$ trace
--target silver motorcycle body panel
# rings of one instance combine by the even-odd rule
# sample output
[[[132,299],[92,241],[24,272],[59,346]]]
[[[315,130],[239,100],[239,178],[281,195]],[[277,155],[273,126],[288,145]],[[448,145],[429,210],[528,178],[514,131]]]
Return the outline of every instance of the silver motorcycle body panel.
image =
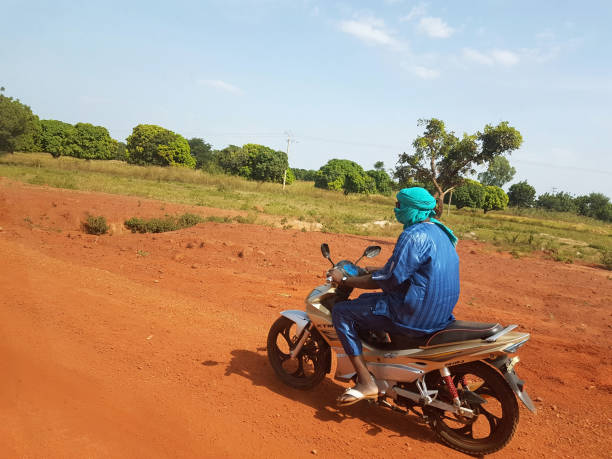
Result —
[[[398,396],[393,386],[397,383],[419,382],[426,373],[443,369],[450,366],[481,360],[492,360],[509,354],[503,350],[518,347],[529,339],[529,333],[512,332],[515,326],[509,326],[489,339],[476,339],[459,342],[445,343],[433,346],[423,346],[411,349],[389,350],[378,349],[362,341],[364,359],[371,373],[375,376],[379,387],[388,387],[386,394],[392,396]],[[283,315],[297,323],[299,333],[310,322],[327,342],[337,357],[335,379],[346,381],[354,377],[355,371],[349,357],[345,354],[332,323],[331,313],[323,303],[335,296],[335,289],[330,283],[315,288],[306,298],[306,311],[283,311]],[[532,410],[532,405],[526,393],[515,390],[521,400]],[[412,392],[411,399],[416,396]],[[513,381],[508,381],[511,386]]]

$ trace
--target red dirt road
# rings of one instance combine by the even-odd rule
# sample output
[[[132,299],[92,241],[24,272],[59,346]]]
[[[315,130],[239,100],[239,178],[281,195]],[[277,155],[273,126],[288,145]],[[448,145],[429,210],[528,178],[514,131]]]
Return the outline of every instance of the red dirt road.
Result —
[[[320,282],[328,264],[320,255],[319,243],[327,241],[336,257],[355,258],[369,242],[382,245],[381,261],[390,255],[394,241],[277,229],[251,225],[207,223],[182,231],[157,235],[135,235],[122,230],[121,222],[130,217],[174,214],[189,207],[128,197],[33,187],[0,178],[0,457],[312,457],[458,457],[462,455],[437,443],[430,430],[411,417],[361,404],[338,411],[333,400],[343,388],[329,377],[316,389],[307,393],[282,386],[269,367],[264,348],[268,328],[282,309],[301,309],[305,295]],[[521,406],[521,419],[514,440],[494,457],[611,457],[612,372],[610,367],[612,276],[605,270],[535,259],[514,259],[475,242],[460,241],[462,297],[455,311],[459,319],[517,323],[533,337],[521,350],[517,370],[540,411],[534,416]],[[114,222],[115,234],[98,237],[84,234],[78,225],[88,211]],[[204,215],[223,211],[195,207],[188,210]]]

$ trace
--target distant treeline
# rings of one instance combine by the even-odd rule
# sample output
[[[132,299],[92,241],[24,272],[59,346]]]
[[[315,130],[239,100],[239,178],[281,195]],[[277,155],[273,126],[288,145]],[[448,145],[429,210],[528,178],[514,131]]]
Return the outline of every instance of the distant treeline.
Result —
[[[252,180],[291,184],[295,180],[312,181],[315,187],[349,193],[390,195],[394,190],[410,186],[424,186],[437,197],[439,211],[453,192],[452,201],[458,208],[467,207],[481,209],[485,212],[503,209],[507,206],[526,208],[532,207],[562,212],[570,212],[612,222],[612,205],[608,197],[598,192],[576,197],[564,192],[542,194],[536,198],[536,190],[526,182],[514,183],[506,194],[500,187],[512,180],[515,170],[503,155],[519,147],[522,141],[520,133],[505,121],[495,126],[486,125],[484,131],[461,139],[446,131],[443,121],[434,119],[418,121],[426,127],[424,134],[413,142],[414,154],[400,153],[396,168],[388,173],[382,161],[376,162],[373,170],[365,170],[356,162],[345,159],[332,159],[317,170],[290,168],[286,153],[263,145],[248,143],[241,146],[231,145],[217,151],[201,137],[188,139],[159,125],[138,124],[124,143],[113,139],[105,127],[80,122],[73,125],[59,120],[41,120],[25,105],[18,100],[1,94],[5,89],[0,87],[0,151],[44,151],[56,157],[69,156],[91,160],[121,160],[132,164],[183,167],[240,176]],[[489,168],[478,176],[480,183],[465,176],[473,173],[473,165],[486,164]]]
[[[550,211],[573,213],[605,221],[612,221],[612,204],[607,196],[601,193],[594,193],[575,197],[566,192],[544,193],[536,197],[536,189],[525,181],[510,185],[506,200],[508,206],[519,208],[535,208]],[[452,196],[452,202],[458,208],[468,207],[473,208],[481,208],[487,211],[488,197],[491,187],[474,180],[466,179],[463,184],[455,190]]]

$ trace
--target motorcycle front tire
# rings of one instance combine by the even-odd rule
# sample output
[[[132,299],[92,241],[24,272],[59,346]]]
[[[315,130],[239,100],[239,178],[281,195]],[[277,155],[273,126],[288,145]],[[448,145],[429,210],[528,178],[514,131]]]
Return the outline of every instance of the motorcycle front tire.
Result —
[[[291,359],[287,351],[295,346],[298,338],[295,334],[295,323],[282,315],[273,324],[270,329],[267,340],[267,351],[269,362],[277,376],[288,386],[302,390],[312,389],[322,381],[329,370],[331,355],[329,346],[316,330],[311,333],[299,354],[295,359]],[[279,342],[283,345],[284,350],[279,347]]]

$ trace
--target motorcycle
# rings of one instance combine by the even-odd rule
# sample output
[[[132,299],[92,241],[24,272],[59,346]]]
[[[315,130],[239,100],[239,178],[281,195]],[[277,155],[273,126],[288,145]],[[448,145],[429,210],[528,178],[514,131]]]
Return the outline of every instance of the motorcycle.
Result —
[[[499,450],[509,443],[517,427],[519,416],[517,397],[532,412],[537,411],[514,369],[520,358],[514,353],[531,338],[528,333],[513,331],[518,325],[503,326],[498,323],[481,323],[456,320],[444,329],[417,339],[378,330],[360,330],[364,359],[379,388],[378,399],[369,403],[408,414],[412,413],[427,422],[441,441],[452,448],[468,454],[479,455],[489,454]],[[271,327],[267,339],[267,357],[276,375],[286,384],[297,389],[311,389],[318,385],[332,369],[332,354],[336,355],[337,364],[334,378],[341,381],[356,380],[356,373],[338,338],[332,322],[331,313],[335,303],[348,300],[353,288],[334,286],[328,276],[326,283],[313,289],[307,296],[305,310],[285,310]],[[358,265],[360,259],[376,257],[382,249],[378,246],[368,246],[358,261],[343,260],[335,264],[331,259],[328,245],[324,243],[321,247],[322,254],[347,277],[364,275],[368,272]]]

